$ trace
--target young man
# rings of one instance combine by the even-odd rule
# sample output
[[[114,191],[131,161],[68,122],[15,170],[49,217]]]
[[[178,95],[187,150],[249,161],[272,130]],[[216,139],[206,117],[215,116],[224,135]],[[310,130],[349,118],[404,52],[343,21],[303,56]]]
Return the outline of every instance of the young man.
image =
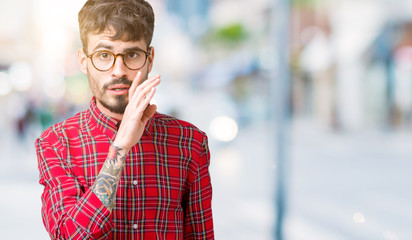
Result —
[[[89,109],[49,128],[36,141],[36,147],[41,184],[45,186],[42,196],[42,216],[44,224],[52,239],[168,239],[214,239],[211,205],[212,192],[209,173],[209,153],[206,135],[191,124],[156,112],[156,106],[149,104],[160,81],[160,75],[148,78],[154,59],[154,48],[150,47],[154,25],[154,14],[151,6],[145,0],[88,0],[79,13],[80,32],[83,48],[77,52],[81,70],[87,76],[93,96]]]

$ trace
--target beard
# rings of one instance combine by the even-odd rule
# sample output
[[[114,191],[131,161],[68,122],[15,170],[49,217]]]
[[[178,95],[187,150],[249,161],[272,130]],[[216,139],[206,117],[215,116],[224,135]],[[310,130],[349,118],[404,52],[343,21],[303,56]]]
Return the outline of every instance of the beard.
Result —
[[[107,101],[102,100],[98,100],[102,106],[103,106],[112,112],[118,114],[123,114],[127,106],[128,102],[128,97],[126,96],[115,96],[114,99],[114,101],[110,103]]]
[[[126,84],[130,87],[132,83],[132,81],[130,81],[125,78],[121,78],[119,79],[114,79],[112,82],[105,84],[100,92],[99,97],[96,96],[96,99],[101,105],[109,110],[114,113],[119,114],[123,114],[128,104],[128,95],[124,95],[114,96],[110,98],[106,97],[105,95],[105,91],[111,86],[117,84]]]

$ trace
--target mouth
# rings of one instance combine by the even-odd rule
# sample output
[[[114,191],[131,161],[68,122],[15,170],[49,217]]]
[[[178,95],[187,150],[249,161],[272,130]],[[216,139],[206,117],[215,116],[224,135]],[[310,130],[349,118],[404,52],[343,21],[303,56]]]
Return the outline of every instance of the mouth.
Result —
[[[115,91],[120,91],[129,90],[126,88],[112,88],[114,89],[110,89],[108,90]]]
[[[113,85],[106,89],[109,91],[109,92],[115,95],[120,95],[127,94],[130,86],[129,85],[117,84],[115,85]]]

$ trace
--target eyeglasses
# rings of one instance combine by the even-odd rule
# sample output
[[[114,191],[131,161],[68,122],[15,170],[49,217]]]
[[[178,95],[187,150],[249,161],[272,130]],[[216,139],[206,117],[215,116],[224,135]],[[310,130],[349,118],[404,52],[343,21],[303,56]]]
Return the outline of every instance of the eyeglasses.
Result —
[[[146,64],[147,58],[151,53],[151,49],[149,49],[149,52],[139,49],[131,50],[121,53],[116,54],[112,52],[107,50],[103,50],[97,51],[89,55],[85,55],[90,58],[93,65],[97,70],[102,71],[107,71],[111,69],[115,64],[116,60],[118,56],[122,56],[123,62],[126,67],[131,70],[137,70],[141,68]]]

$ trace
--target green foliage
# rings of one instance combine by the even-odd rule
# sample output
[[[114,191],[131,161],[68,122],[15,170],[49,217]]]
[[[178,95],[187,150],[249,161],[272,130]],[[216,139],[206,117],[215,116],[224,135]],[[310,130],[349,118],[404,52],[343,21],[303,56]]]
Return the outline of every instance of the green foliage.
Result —
[[[216,31],[216,35],[217,39],[222,41],[229,42],[239,42],[243,40],[247,37],[247,34],[245,28],[239,23],[233,23],[235,24],[228,25],[219,29]]]
[[[312,6],[316,4],[316,3],[320,1],[318,0],[291,0],[291,5],[296,6]]]
[[[220,28],[211,29],[202,39],[201,41],[204,49],[215,49],[216,47],[226,49],[234,49],[246,42],[248,40],[249,34],[244,26],[240,23],[233,23]]]

